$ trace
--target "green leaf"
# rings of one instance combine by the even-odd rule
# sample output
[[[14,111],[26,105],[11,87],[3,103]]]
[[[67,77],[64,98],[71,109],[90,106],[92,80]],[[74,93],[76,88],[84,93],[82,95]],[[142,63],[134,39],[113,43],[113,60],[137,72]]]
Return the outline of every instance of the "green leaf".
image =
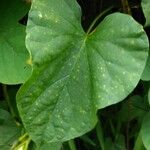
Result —
[[[145,100],[144,98],[137,95],[135,95],[131,97],[126,101],[123,104],[118,114],[118,121],[123,123],[129,121],[130,121],[136,118],[137,119],[141,122],[142,119],[143,121],[143,118],[149,109],[150,108],[146,105],[148,104],[144,102],[148,100],[147,99]],[[130,114],[133,114],[131,115],[129,115],[129,114],[130,111]]]
[[[146,150],[143,144],[142,137],[141,136],[141,132],[139,132],[138,136],[135,142],[135,144],[133,150]]]
[[[121,134],[119,134],[117,139],[114,141],[112,141],[112,139],[108,137],[107,139],[106,137],[105,143],[106,147],[104,148],[107,150],[126,150],[125,141],[125,137]]]
[[[62,144],[60,143],[48,143],[38,144],[38,145],[32,141],[29,145],[28,148],[30,150],[61,150],[61,148]]]
[[[149,88],[148,95],[148,99],[149,105],[150,107],[150,90]]]
[[[149,137],[150,129],[150,111],[144,118],[141,131],[143,143],[147,150],[150,150],[150,135]]]
[[[0,109],[8,110],[8,106],[6,101],[4,100],[0,100]]]
[[[149,26],[150,24],[150,8],[149,10],[150,6],[150,1],[148,0],[142,0],[141,3],[142,8],[145,16],[146,20],[145,26]]]
[[[97,121],[96,113],[98,109],[114,104],[124,99],[135,87],[139,81],[145,65],[148,54],[148,39],[141,25],[134,21],[133,18],[127,15],[118,13],[113,14],[105,18],[97,28],[91,33],[84,33],[80,23],[81,16],[81,12],[79,7],[75,0],[48,0],[42,1],[38,0],[34,0],[29,15],[29,20],[27,28],[27,33],[26,44],[31,53],[33,62],[33,72],[32,76],[23,86],[18,93],[17,98],[18,107],[25,127],[33,140],[37,142],[44,141],[52,142],[65,141],[84,134],[93,128]]]
[[[43,144],[36,148],[36,150],[61,150],[61,146],[63,146],[59,143],[47,143]]]
[[[19,20],[26,14],[29,8],[26,3],[22,1],[24,0],[12,0],[14,1],[6,0],[2,0],[0,6],[0,19],[1,17],[0,25],[0,82],[7,84],[14,84],[21,83],[25,82],[30,75],[31,73],[31,69],[29,65],[27,65],[27,59],[29,59],[29,55],[28,52],[25,47],[25,26],[19,24]]]
[[[21,128],[17,127],[9,113],[7,111],[0,109],[0,149],[3,150],[10,150],[11,147],[21,134]]]
[[[149,57],[148,57],[146,65],[141,78],[143,81],[149,81],[150,79],[150,55],[149,53]]]

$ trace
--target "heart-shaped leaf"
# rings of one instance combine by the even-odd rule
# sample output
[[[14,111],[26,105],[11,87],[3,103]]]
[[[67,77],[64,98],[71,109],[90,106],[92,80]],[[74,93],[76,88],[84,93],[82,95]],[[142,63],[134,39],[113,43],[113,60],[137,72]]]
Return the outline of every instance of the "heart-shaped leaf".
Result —
[[[25,47],[25,26],[19,24],[19,20],[26,14],[29,8],[29,6],[22,1],[24,0],[12,0],[14,1],[6,0],[2,0],[0,6],[0,19],[1,17],[0,26],[0,82],[7,84],[14,84],[21,83],[25,82],[30,75],[31,71],[31,70],[30,66],[26,64],[29,55],[26,48]]]
[[[97,28],[92,32],[85,33],[82,28],[80,23],[81,13],[80,9],[75,0],[46,0],[44,1],[38,0],[33,1],[31,10],[29,14],[29,20],[27,28],[27,33],[26,44],[31,53],[33,62],[33,72],[32,76],[23,86],[20,90],[17,96],[18,107],[25,127],[33,140],[37,142],[44,141],[54,142],[61,141],[65,141],[83,134],[87,132],[93,128],[97,121],[96,113],[98,109],[114,104],[124,99],[135,87],[139,81],[145,65],[148,54],[148,39],[141,25],[140,25],[130,16],[118,13],[113,14],[105,18]]]

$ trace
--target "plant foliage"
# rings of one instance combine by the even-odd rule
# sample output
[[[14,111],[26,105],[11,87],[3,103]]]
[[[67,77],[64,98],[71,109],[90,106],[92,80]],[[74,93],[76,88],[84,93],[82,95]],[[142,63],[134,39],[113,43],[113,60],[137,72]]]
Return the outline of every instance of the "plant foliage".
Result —
[[[132,149],[137,150],[150,150],[150,106],[150,92],[149,88],[150,72],[149,39],[150,24],[149,11],[150,2],[147,0],[138,1],[118,0],[101,1],[95,0],[91,1],[81,0],[22,0],[2,0],[0,7],[0,90],[0,150],[58,150],[62,149],[69,150],[85,149],[90,150],[128,150]]]

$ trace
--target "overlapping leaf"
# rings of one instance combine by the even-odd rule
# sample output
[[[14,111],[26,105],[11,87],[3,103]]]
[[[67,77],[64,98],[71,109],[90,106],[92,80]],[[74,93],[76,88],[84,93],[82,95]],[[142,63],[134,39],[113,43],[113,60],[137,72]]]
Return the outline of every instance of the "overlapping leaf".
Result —
[[[105,18],[99,26],[91,33],[84,33],[80,22],[81,14],[80,9],[75,0],[46,0],[42,1],[38,0],[34,0],[29,15],[29,20],[27,28],[27,35],[26,44],[31,53],[33,62],[33,73],[30,79],[22,87],[17,96],[18,107],[25,127],[33,140],[37,142],[46,141],[51,142],[64,141],[81,135],[93,128],[97,121],[96,113],[97,109],[103,108],[110,105],[118,102],[124,99],[135,87],[139,81],[145,65],[148,53],[148,39],[141,25],[134,21],[130,16],[118,13],[113,14]]]
[[[145,81],[149,81],[150,79],[150,55],[149,53],[149,57],[148,57],[146,65],[142,75],[142,78],[141,79]]]
[[[17,127],[10,115],[7,111],[0,109],[0,149],[3,150],[10,150],[12,145],[16,142],[21,134],[21,128]]]
[[[30,74],[30,67],[26,64],[27,60],[29,57],[28,53],[25,47],[25,28],[23,25],[19,24],[19,20],[26,14],[29,8],[26,3],[22,1],[24,0],[12,0],[14,1],[8,0],[2,0],[0,6],[0,19],[1,17],[0,26],[0,82],[8,84],[13,84],[22,83],[26,81]]]

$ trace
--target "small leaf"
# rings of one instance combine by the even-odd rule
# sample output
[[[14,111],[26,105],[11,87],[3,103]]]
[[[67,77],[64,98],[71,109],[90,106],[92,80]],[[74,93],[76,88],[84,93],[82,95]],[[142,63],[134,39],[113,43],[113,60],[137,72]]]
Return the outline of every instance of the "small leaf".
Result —
[[[115,141],[111,141],[113,140],[109,137],[110,138],[106,138],[105,143],[105,147],[106,145],[105,149],[108,150],[126,150],[125,141],[125,139],[124,135],[120,134],[119,134],[117,139]]]
[[[141,3],[142,8],[145,16],[146,20],[145,26],[149,26],[150,24],[150,8],[149,10],[150,6],[150,1],[148,0],[142,0]]]
[[[149,105],[150,107],[150,90],[149,88],[148,95],[148,99]]]
[[[150,129],[150,111],[144,118],[141,131],[143,143],[147,150],[150,150],[150,135],[149,137]]]
[[[0,82],[7,84],[16,84],[25,82],[30,75],[31,73],[31,69],[29,65],[28,66],[26,62],[29,57],[29,55],[25,47],[25,26],[19,24],[19,20],[26,14],[29,8],[23,1],[24,0],[12,0],[14,1],[6,0],[2,0],[0,6],[0,19],[1,17],[0,26]]]
[[[143,72],[141,79],[144,81],[150,81],[150,53],[149,56],[147,60],[147,63]]]
[[[133,150],[146,150],[143,144],[142,137],[141,136],[141,132],[139,132],[138,136],[135,142],[135,144]]]
[[[21,128],[17,127],[10,115],[7,111],[0,109],[0,149],[3,150],[10,150],[10,149],[14,142],[18,139],[21,134]]]
[[[131,97],[124,103],[123,103],[122,107],[119,112],[118,115],[118,121],[120,122],[124,122],[122,123],[129,121],[130,121],[136,118],[137,119],[140,121],[144,119],[143,118],[149,109],[149,106],[148,108],[147,103],[145,105],[145,101],[144,98],[137,95],[135,95]],[[129,115],[129,111],[130,109],[130,113],[133,115]],[[147,101],[147,99],[145,100]]]
[[[114,104],[124,99],[135,87],[139,81],[145,65],[148,54],[148,39],[141,25],[140,25],[130,16],[118,13],[113,14],[105,18],[97,28],[91,33],[84,33],[80,23],[81,13],[80,9],[75,0],[45,0],[44,2],[40,0],[34,0],[29,15],[29,20],[27,28],[27,33],[26,44],[28,49],[31,53],[33,62],[33,72],[32,76],[23,86],[18,93],[17,98],[18,107],[25,127],[33,140],[37,142],[43,141],[52,142],[65,141],[84,134],[93,128],[97,121],[96,113],[98,109]]]

